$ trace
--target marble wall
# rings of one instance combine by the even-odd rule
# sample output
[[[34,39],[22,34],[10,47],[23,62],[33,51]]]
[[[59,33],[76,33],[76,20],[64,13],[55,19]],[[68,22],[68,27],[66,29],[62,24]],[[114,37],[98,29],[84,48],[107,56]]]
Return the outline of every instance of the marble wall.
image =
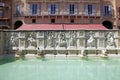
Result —
[[[39,52],[50,53],[81,53],[81,54],[86,52],[89,53],[103,53],[107,51],[109,52],[113,51],[114,54],[115,52],[115,51],[119,52],[120,46],[120,31],[118,30],[90,30],[92,31],[82,30],[74,31],[70,30],[72,31],[1,31],[0,34],[0,45],[2,45],[0,49],[1,49],[1,53],[14,53],[15,51],[24,52],[34,53],[34,54]]]

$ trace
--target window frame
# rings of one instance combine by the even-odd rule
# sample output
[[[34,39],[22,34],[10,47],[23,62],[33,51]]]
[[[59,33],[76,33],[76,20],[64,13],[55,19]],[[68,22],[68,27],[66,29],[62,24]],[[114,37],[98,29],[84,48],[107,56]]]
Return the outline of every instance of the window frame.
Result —
[[[48,14],[50,15],[54,15],[58,14],[58,4],[48,4]]]
[[[30,6],[30,15],[39,15],[40,13],[40,4],[38,3],[33,3],[29,4]]]
[[[67,7],[67,14],[70,15],[74,15],[78,14],[78,5],[74,3],[72,4],[68,4]]]

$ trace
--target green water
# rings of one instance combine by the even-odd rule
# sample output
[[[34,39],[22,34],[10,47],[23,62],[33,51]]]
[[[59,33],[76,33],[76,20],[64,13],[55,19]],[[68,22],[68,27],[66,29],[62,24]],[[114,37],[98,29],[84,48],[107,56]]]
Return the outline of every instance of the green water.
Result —
[[[106,59],[96,58],[89,58],[87,59],[43,59],[31,59],[21,60],[23,59],[15,60],[0,60],[0,80],[120,80],[120,58],[110,58]]]

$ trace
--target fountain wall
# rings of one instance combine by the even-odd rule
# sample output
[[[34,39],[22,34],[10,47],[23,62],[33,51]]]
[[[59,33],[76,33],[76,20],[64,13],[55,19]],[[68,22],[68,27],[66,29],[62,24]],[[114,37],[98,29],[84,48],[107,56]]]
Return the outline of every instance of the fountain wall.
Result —
[[[116,54],[120,53],[120,31],[118,30],[77,30],[73,31],[75,30],[55,31],[9,31],[4,30],[0,31],[0,48],[1,54],[9,54],[16,53],[35,54],[39,53],[52,54],[57,54],[55,53],[62,54],[86,54],[84,53],[91,54],[98,54],[105,53]]]

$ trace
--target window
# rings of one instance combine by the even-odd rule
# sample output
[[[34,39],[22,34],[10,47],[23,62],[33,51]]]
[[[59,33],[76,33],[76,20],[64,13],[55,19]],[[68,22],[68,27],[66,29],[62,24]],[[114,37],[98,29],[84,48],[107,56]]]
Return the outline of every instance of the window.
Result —
[[[3,10],[0,10],[0,17],[3,17]]]
[[[67,6],[67,10],[68,14],[77,14],[77,5],[75,4],[70,4]]]
[[[58,6],[55,4],[49,4],[48,7],[48,13],[51,14],[58,14]]]
[[[55,19],[51,19],[51,23],[55,23]]]
[[[111,5],[107,5],[103,6],[103,14],[104,16],[108,16],[112,14],[112,9]]]
[[[32,23],[36,23],[36,19],[32,19]]]
[[[30,4],[30,11],[31,15],[38,15],[40,12],[40,5],[38,4]]]
[[[92,14],[93,12],[93,6],[92,5],[88,5],[88,14]]]
[[[17,5],[16,6],[16,16],[18,17],[22,16],[21,7],[21,5],[19,4]]]
[[[89,4],[87,4],[85,8],[85,14],[91,16],[95,15],[96,10],[95,9],[95,5]]]

